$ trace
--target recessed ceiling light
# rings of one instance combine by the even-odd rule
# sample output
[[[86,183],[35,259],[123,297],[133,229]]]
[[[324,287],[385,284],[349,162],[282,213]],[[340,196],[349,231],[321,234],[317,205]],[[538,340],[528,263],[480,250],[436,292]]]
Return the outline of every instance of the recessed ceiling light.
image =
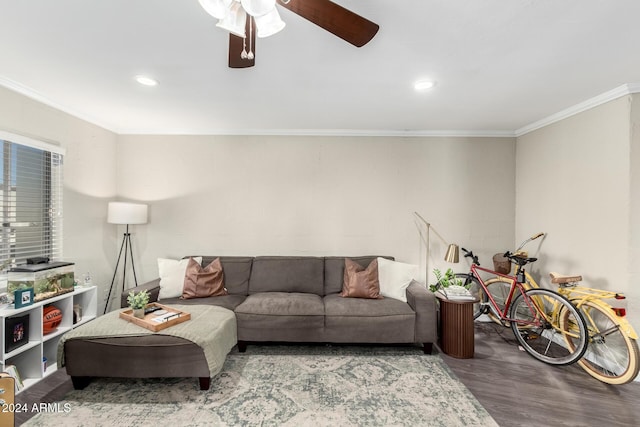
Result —
[[[158,83],[158,81],[150,77],[142,75],[137,75],[136,77],[135,75],[135,80],[139,83],[146,86],[156,86]]]
[[[414,89],[417,91],[425,91],[432,88],[435,84],[435,82],[430,80],[419,80],[414,83]]]

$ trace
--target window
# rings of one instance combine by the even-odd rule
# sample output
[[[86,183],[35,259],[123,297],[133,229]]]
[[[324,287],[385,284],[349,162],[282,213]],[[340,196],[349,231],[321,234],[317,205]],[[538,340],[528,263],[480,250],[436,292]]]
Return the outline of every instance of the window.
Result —
[[[63,184],[62,180],[63,152],[59,147],[16,135],[0,132],[0,206],[1,226],[0,255],[0,281],[4,281],[7,271],[11,266],[25,264],[27,259],[33,257],[48,257],[52,260],[60,259],[62,255],[62,200]]]

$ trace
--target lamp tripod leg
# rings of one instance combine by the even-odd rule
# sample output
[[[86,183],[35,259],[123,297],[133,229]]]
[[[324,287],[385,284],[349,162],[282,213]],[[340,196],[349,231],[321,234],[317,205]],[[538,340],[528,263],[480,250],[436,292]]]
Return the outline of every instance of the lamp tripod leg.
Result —
[[[130,235],[128,232],[128,225],[127,227],[127,232],[125,236],[125,242],[124,259],[123,268],[122,285],[122,289],[123,293],[125,291],[126,281],[127,262],[128,254],[128,242],[130,239]]]
[[[133,272],[134,277],[134,281],[136,288],[138,285],[137,278],[135,269],[133,253],[132,246],[132,244],[130,236],[129,235],[128,244],[129,251],[131,258],[131,265]],[[124,287],[124,283],[123,281],[123,285]]]
[[[103,314],[106,314],[110,301],[114,283],[117,273],[118,268],[123,250],[125,247],[126,237],[126,233],[125,235],[122,242],[114,272],[109,290],[109,291]],[[126,254],[125,252],[125,256],[126,258]]]

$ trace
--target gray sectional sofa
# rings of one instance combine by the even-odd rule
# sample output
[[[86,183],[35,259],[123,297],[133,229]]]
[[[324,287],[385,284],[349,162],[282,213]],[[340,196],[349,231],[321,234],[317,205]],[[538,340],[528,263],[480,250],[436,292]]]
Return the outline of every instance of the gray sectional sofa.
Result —
[[[272,256],[246,257],[224,256],[220,258],[224,273],[224,281],[229,295],[194,299],[164,299],[159,303],[170,304],[210,304],[224,307],[236,312],[238,345],[240,351],[246,351],[246,343],[257,342],[375,343],[413,343],[423,345],[424,353],[431,353],[433,344],[437,339],[437,305],[433,294],[417,282],[412,282],[407,289],[407,303],[392,298],[376,299],[346,298],[340,296],[343,281],[345,257]],[[160,278],[129,290],[122,294],[121,306],[126,307],[126,296],[131,290],[138,291],[146,288],[150,293],[152,302],[158,299]],[[364,267],[377,257],[373,256],[348,257]],[[202,265],[207,265],[217,257],[203,256]]]

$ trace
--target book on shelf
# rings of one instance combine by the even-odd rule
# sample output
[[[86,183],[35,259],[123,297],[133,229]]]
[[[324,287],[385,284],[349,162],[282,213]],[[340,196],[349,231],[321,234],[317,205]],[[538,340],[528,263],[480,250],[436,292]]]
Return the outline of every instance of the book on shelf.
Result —
[[[456,285],[445,288],[440,288],[435,292],[442,298],[450,300],[472,301],[476,299],[467,289],[461,286],[454,286]]]

